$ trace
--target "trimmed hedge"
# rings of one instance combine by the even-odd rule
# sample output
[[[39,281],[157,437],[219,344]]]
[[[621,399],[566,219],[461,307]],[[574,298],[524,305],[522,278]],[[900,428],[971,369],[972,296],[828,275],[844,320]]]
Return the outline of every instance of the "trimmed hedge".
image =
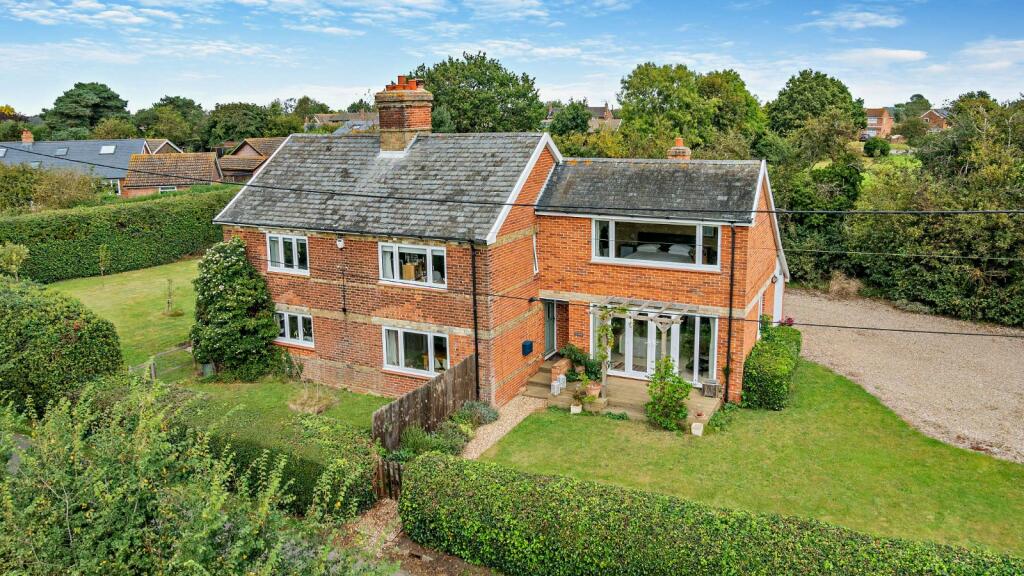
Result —
[[[148,201],[75,208],[0,218],[0,243],[8,241],[29,247],[30,253],[21,270],[23,276],[45,283],[100,274],[100,247],[105,245],[109,258],[108,274],[174,262],[184,256],[198,253],[222,238],[221,226],[212,224],[213,219],[234,195],[237,189],[232,187],[214,191],[161,198]]]
[[[899,575],[919,574],[1008,576],[1024,573],[1024,559],[950,546],[870,536],[815,520],[721,509],[666,496],[565,477],[532,475],[495,465],[429,453],[405,466],[399,508],[404,530],[416,542],[513,575],[780,575],[784,574]]]
[[[123,364],[118,335],[112,323],[99,317],[74,298],[29,282],[16,282],[7,278],[0,278],[0,348],[0,393],[9,392],[18,409],[24,409],[26,398],[30,396],[36,409],[41,411],[48,403],[76,393],[85,382],[120,370]]]
[[[762,330],[762,338],[754,346],[744,365],[742,400],[744,407],[778,410],[783,409],[788,403],[793,373],[797,367],[802,343],[802,337],[799,331],[794,328],[786,326],[764,326]]]

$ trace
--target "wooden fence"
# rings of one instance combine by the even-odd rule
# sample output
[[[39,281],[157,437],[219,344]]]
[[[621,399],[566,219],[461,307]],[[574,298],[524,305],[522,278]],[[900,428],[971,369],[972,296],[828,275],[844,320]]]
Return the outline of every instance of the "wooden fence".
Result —
[[[374,412],[372,419],[372,434],[387,451],[399,449],[401,436],[406,428],[416,425],[428,431],[434,431],[455,411],[467,401],[477,400],[476,379],[477,364],[475,354],[434,378],[422,386],[398,398]],[[401,488],[401,463],[379,460],[375,479],[375,491],[378,497],[396,498]]]

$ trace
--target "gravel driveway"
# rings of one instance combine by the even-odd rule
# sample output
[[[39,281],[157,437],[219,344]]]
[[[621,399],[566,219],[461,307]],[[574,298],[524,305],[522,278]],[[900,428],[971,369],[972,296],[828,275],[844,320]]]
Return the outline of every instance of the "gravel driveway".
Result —
[[[992,454],[997,457],[1024,463],[1024,340],[995,337],[933,335],[799,326],[804,335],[803,357],[824,365],[856,381],[904,419],[927,435],[955,445]],[[934,316],[904,312],[879,301],[860,299],[836,300],[816,292],[791,289],[786,292],[784,311],[797,322],[926,330],[980,332],[995,334],[1024,334],[1024,330],[988,326]]]

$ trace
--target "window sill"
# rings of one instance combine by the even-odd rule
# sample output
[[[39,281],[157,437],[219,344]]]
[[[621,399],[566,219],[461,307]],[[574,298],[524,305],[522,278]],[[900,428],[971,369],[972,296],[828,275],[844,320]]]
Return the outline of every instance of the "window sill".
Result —
[[[268,266],[267,271],[269,273],[282,274],[294,276],[298,276],[309,277],[311,273],[307,270],[295,270],[283,268],[269,268]]]
[[[312,343],[299,341],[282,339],[278,338],[273,341],[275,344],[283,346],[283,347],[296,348],[307,350],[315,350],[315,342]]]
[[[382,369],[383,372],[426,379],[431,379],[442,373],[437,373],[390,366],[384,366]]]
[[[721,267],[689,264],[675,264],[666,262],[634,260],[611,258],[592,257],[591,264],[600,264],[622,266],[672,270],[679,271],[701,272],[712,273],[721,273]]]
[[[447,284],[439,285],[413,282],[409,282],[386,279],[379,279],[378,284],[380,285],[407,288],[418,288],[441,292],[447,291]]]

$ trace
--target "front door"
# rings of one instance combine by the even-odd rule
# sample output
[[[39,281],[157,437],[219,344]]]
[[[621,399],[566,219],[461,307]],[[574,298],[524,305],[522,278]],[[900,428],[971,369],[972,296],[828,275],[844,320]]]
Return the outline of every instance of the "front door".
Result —
[[[544,309],[545,323],[544,327],[545,331],[544,356],[546,357],[551,355],[557,350],[556,333],[556,303],[552,301],[543,301]]]

